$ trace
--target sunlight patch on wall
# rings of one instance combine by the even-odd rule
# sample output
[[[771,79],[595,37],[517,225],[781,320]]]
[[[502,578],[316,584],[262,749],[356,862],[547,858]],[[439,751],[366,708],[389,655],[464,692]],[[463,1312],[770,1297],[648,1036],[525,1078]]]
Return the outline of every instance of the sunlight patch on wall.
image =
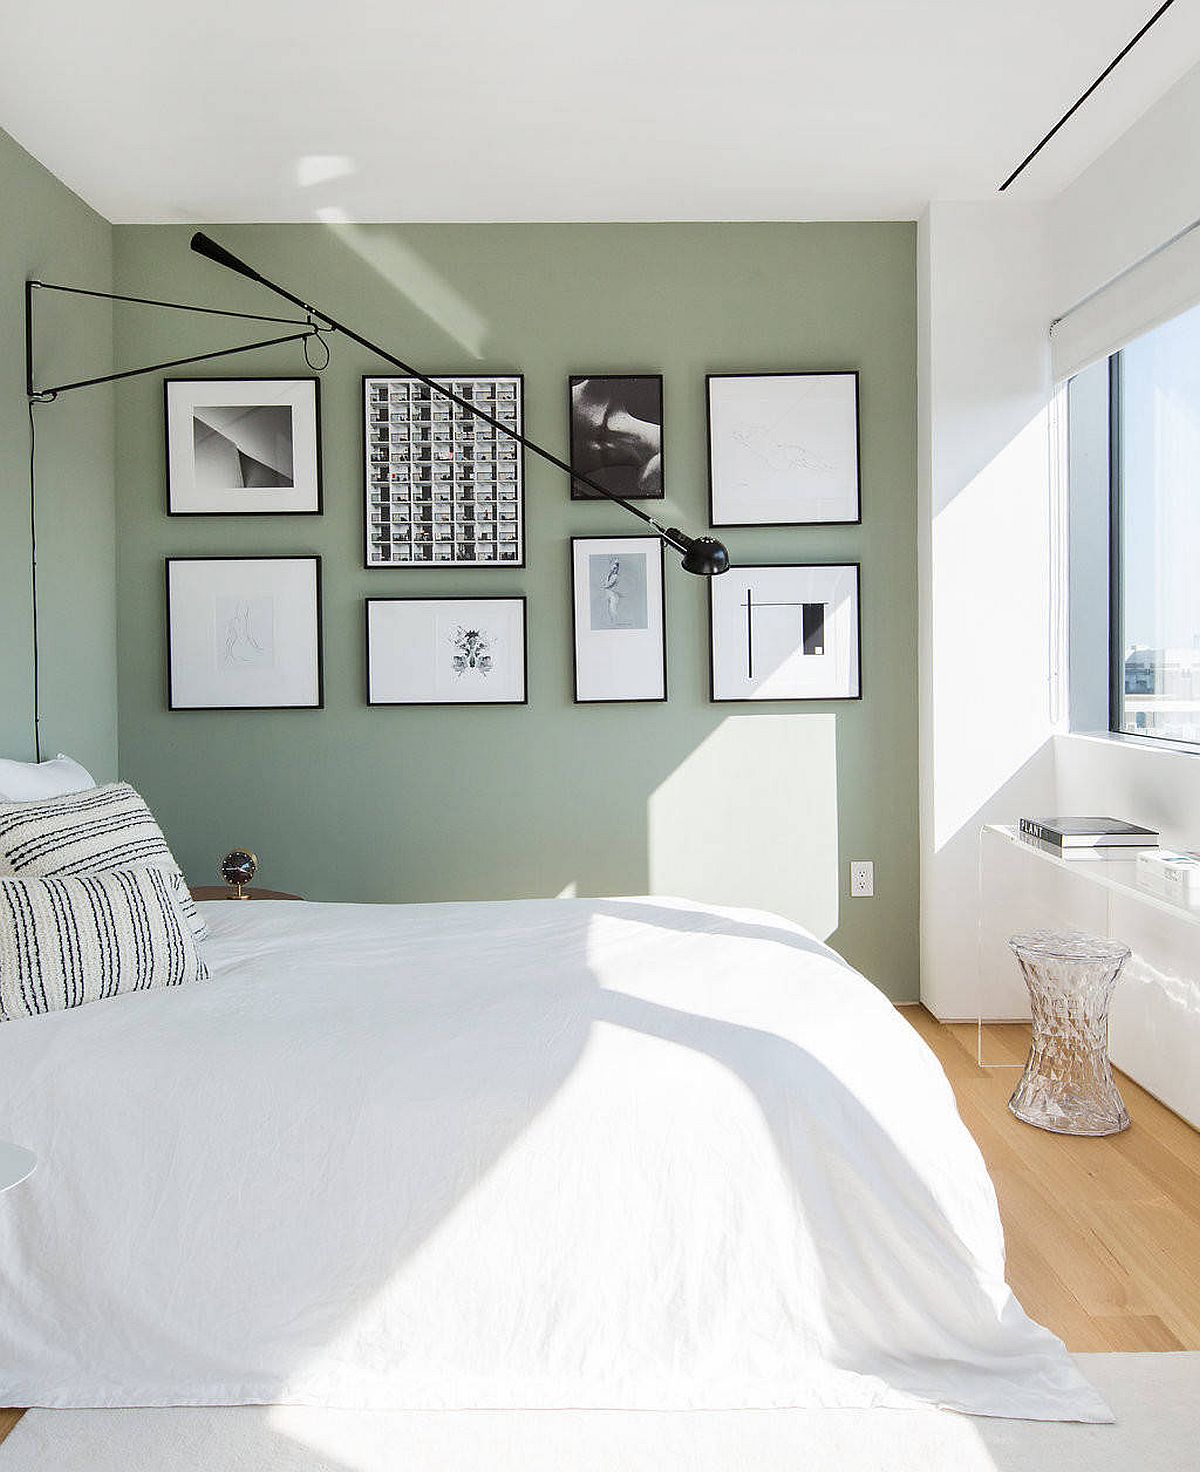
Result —
[[[354,163],[349,157],[342,155],[314,155],[305,156],[298,160],[296,166],[296,181],[301,188],[311,188],[350,176],[357,171]]]
[[[933,795],[935,847],[942,847],[1000,790],[1045,742],[1051,702],[1051,589],[1050,526],[1047,511],[1049,466],[1047,410],[1040,411],[935,517],[932,530],[933,619],[931,669],[937,785]]]
[[[477,360],[482,359],[488,324],[478,311],[432,266],[409,245],[392,233],[392,227],[370,227],[354,224],[343,207],[323,206],[316,210],[317,218],[390,286],[399,291],[431,321]]]
[[[763,714],[729,716],[654,792],[647,803],[650,892],[719,904],[770,910],[798,922],[825,940],[838,926],[839,871],[836,718],[833,714]]]

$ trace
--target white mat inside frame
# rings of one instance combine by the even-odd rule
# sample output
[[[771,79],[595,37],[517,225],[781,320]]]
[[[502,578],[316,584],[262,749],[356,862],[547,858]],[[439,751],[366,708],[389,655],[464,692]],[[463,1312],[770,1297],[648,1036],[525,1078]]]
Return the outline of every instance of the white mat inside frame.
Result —
[[[1198,1465],[1196,1448],[1200,1425],[1200,1353],[1078,1355],[1082,1370],[1110,1400],[1117,1425],[1082,1425],[973,1418],[934,1411],[540,1412],[367,1412],[298,1407],[30,1411],[0,1447],[0,1472],[359,1472],[793,1472],[1043,1472],[1183,1472]]]

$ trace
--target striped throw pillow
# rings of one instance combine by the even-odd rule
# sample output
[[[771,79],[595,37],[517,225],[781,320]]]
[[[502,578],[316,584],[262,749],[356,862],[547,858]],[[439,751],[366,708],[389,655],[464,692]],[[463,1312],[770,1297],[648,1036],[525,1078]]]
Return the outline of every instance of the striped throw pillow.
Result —
[[[208,973],[184,916],[176,878],[160,868],[143,868],[56,879],[0,879],[0,1022],[77,1006],[125,992],[179,985],[208,978]]]
[[[51,799],[22,803],[0,804],[0,874],[18,878],[54,878],[153,867],[180,877],[182,909],[197,941],[207,938],[207,928],[182,880],[182,875],[162,832],[142,797],[128,783],[114,783]]]

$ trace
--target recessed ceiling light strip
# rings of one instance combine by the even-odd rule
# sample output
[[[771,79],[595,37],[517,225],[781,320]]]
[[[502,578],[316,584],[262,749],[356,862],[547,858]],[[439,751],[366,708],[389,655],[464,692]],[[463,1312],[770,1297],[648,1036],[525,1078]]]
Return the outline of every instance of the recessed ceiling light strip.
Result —
[[[1138,43],[1173,4],[1175,0],[1165,0],[1137,33],[1063,115],[1004,181],[997,192],[1004,192],[1011,185],[1080,108],[1093,94]]]

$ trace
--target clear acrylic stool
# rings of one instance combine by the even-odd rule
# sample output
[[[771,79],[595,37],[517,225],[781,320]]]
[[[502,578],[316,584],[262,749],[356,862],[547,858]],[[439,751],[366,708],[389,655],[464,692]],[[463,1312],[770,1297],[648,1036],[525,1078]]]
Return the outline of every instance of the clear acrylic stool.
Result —
[[[1108,1054],[1108,1019],[1111,996],[1131,950],[1120,942],[1079,934],[1038,931],[1009,938],[1009,944],[1019,962],[1030,997],[1033,1023],[1030,1054],[1021,1079],[1008,1104],[1012,1113],[1024,1122],[1056,1133],[1102,1137],[1128,1129],[1131,1122],[1113,1079]]]

